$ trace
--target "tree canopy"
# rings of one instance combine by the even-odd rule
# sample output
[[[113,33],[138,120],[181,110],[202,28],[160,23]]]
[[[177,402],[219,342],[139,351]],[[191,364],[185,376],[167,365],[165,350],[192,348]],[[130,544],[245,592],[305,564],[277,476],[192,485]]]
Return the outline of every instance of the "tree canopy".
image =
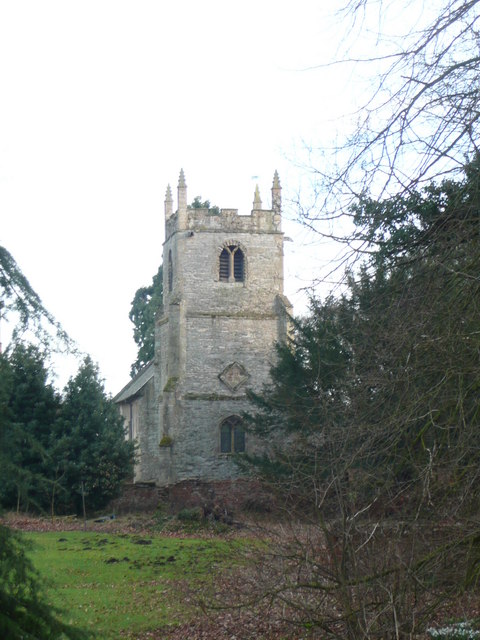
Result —
[[[317,543],[323,540],[324,556],[317,550],[309,559],[304,546],[314,544],[313,537],[287,552],[296,559],[275,588],[294,602],[304,620],[332,635],[339,627],[351,638],[390,637],[395,618],[399,637],[408,637],[428,624],[434,610],[447,596],[475,583],[478,578],[478,543],[480,532],[475,516],[479,509],[480,429],[477,392],[480,385],[480,279],[480,164],[478,156],[466,166],[462,180],[447,180],[384,202],[361,197],[351,211],[360,235],[368,240],[369,253],[360,268],[347,274],[347,289],[342,295],[312,302],[309,316],[296,322],[292,344],[279,346],[278,362],[272,369],[272,381],[261,394],[250,394],[258,410],[249,418],[251,431],[265,443],[265,455],[244,459],[278,491],[288,507],[318,527]]]
[[[126,441],[124,421],[112,399],[106,395],[97,367],[88,356],[79,369],[78,373],[68,382],[56,424],[56,444],[54,454],[60,470],[65,474],[62,482],[68,493],[67,505],[72,502],[79,513],[81,510],[81,494],[86,493],[88,506],[94,510],[104,507],[119,491],[124,480],[133,474],[134,442]]]
[[[132,377],[154,357],[155,339],[155,317],[156,313],[163,303],[163,265],[160,265],[159,269],[153,277],[151,285],[146,287],[142,287],[137,290],[131,305],[129,317],[134,326],[134,339],[138,348],[137,357],[131,368],[131,375]]]
[[[43,353],[36,347],[19,344],[9,353],[0,356],[0,481],[0,503],[3,507],[38,511],[67,512],[82,510],[81,495],[85,492],[88,510],[100,509],[121,490],[122,482],[133,473],[133,443],[126,441],[123,420],[112,400],[105,393],[97,366],[87,357],[77,373],[68,383],[62,398],[48,381],[49,374]]]
[[[3,507],[44,510],[49,509],[53,515],[56,507],[64,511],[79,507],[79,482],[88,494],[88,507],[94,509],[103,507],[120,488],[122,481],[133,472],[133,444],[125,441],[123,422],[115,405],[105,392],[98,368],[87,356],[76,376],[70,380],[62,398],[51,384],[48,357],[53,340],[68,347],[73,344],[45,307],[12,257],[4,248],[0,248],[0,299],[3,303],[2,312],[15,323],[11,343],[0,357],[0,502]],[[27,338],[35,339],[35,344],[28,342]]]
[[[49,501],[51,478],[51,453],[54,427],[60,406],[60,397],[49,381],[49,374],[44,355],[38,347],[19,343],[8,353],[0,358],[0,365],[3,371],[1,387],[3,392],[2,403],[5,419],[1,429],[0,476],[2,480],[0,494],[1,503],[5,506],[42,509]]]
[[[219,214],[220,210],[218,206],[212,205],[208,199],[202,202],[201,196],[196,196],[192,202],[189,206],[189,208],[196,209],[207,209],[211,212],[215,214]]]

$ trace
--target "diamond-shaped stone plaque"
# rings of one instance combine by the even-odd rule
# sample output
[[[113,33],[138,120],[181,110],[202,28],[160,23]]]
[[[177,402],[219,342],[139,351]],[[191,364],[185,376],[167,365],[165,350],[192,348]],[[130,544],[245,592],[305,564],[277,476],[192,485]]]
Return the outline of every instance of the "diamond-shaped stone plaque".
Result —
[[[247,381],[250,376],[242,365],[236,362],[234,362],[227,366],[218,376],[222,383],[230,389],[230,390],[235,391],[243,384]]]

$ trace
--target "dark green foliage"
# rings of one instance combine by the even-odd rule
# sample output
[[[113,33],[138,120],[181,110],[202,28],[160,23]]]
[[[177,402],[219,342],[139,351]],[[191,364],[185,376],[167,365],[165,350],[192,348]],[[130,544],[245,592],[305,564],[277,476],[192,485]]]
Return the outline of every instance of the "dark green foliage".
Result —
[[[80,494],[82,481],[89,509],[101,508],[120,488],[123,480],[132,473],[133,457],[133,444],[125,441],[123,422],[114,403],[105,393],[97,368],[87,357],[75,378],[69,381],[62,400],[48,382],[48,372],[43,355],[36,347],[17,345],[10,355],[0,357],[0,499],[4,507],[27,510],[48,511],[53,515],[57,511],[80,510],[81,499]]]
[[[155,316],[163,301],[163,265],[160,265],[157,273],[153,278],[151,286],[139,288],[136,292],[130,308],[129,318],[134,325],[134,340],[138,347],[138,352],[136,361],[132,364],[131,371],[132,377],[153,358],[154,354],[155,328]]]
[[[8,252],[0,247],[0,291],[5,310],[17,319],[17,335],[28,327],[37,338],[42,339],[42,348],[17,342],[0,357],[0,502],[5,507],[21,509],[49,510],[53,516],[57,507],[65,511],[79,507],[79,492],[82,484],[87,497],[87,504],[90,509],[100,508],[118,491],[123,480],[131,474],[133,463],[133,445],[125,441],[122,418],[112,400],[106,396],[97,369],[89,358],[85,360],[76,377],[68,383],[63,401],[48,381],[49,375],[47,363],[48,346],[43,343],[48,337],[44,324],[60,329],[48,313]]]
[[[334,430],[338,433],[348,425],[351,419],[347,394],[348,373],[352,357],[351,346],[338,331],[342,309],[341,303],[331,298],[323,305],[313,300],[309,317],[294,321],[294,336],[290,343],[277,345],[278,361],[272,372],[272,383],[264,389],[264,394],[249,394],[259,412],[254,416],[247,416],[247,422],[252,426],[255,433],[268,442],[269,455],[252,460],[248,455],[244,458],[247,463],[253,462],[273,484],[287,494],[293,493],[297,482],[308,491],[306,483],[310,484],[312,473],[324,477],[331,459],[331,445],[325,446],[328,432]],[[292,472],[295,468],[298,476],[292,484]],[[238,462],[243,465],[242,458]]]
[[[46,602],[40,580],[26,554],[25,544],[20,535],[0,525],[0,637],[9,640],[81,640],[91,637],[88,633],[65,624],[59,621],[54,610]]]
[[[253,420],[256,433],[269,439],[273,432],[282,435],[269,462],[288,459],[291,468],[304,469],[294,452],[315,465],[317,475],[332,474],[331,464],[336,466],[335,473],[362,475],[364,498],[370,499],[380,483],[390,488],[389,501],[405,486],[418,486],[427,466],[433,464],[438,473],[448,474],[453,482],[458,473],[456,465],[461,459],[463,482],[468,474],[473,483],[480,460],[480,428],[477,396],[480,385],[480,282],[477,275],[480,263],[480,180],[477,160],[467,167],[464,182],[448,182],[384,203],[364,199],[354,208],[359,237],[368,238],[371,256],[355,276],[349,275],[348,292],[339,298],[313,302],[308,318],[296,322],[293,344],[278,346],[278,363],[272,370],[272,383],[261,396],[251,395],[260,412]],[[460,491],[455,509],[473,501],[466,492],[468,481]],[[426,505],[424,494],[416,496]]]
[[[47,354],[54,348],[72,348],[72,342],[44,306],[13,258],[5,248],[0,247],[0,312],[2,322],[5,318],[12,329],[11,345],[0,358],[0,502],[17,507],[39,506],[50,490],[48,475],[50,471],[49,451],[51,433],[59,401],[51,385],[47,382],[48,374],[46,363]],[[22,343],[25,334],[39,346],[28,346]]]
[[[209,209],[210,207],[210,202],[211,201],[207,200],[203,202],[201,200],[201,196],[196,196],[193,201],[189,206],[190,208],[197,209],[204,208]]]
[[[461,462],[464,481],[478,464],[478,408],[480,327],[479,323],[480,287],[478,272],[480,261],[480,187],[479,163],[477,157],[466,169],[464,182],[445,181],[441,186],[432,185],[419,194],[414,192],[408,198],[379,203],[367,200],[360,202],[356,210],[357,223],[367,229],[375,249],[369,264],[364,268],[359,281],[350,285],[351,295],[348,303],[355,311],[356,330],[357,373],[363,381],[360,408],[369,427],[385,435],[385,426],[390,427],[389,450],[409,470],[405,477],[419,478],[428,463],[438,473],[456,476],[455,465]],[[455,505],[456,509],[472,501],[465,492],[458,484],[460,502]]]
[[[211,205],[209,200],[201,201],[201,196],[196,196],[193,201],[189,206],[189,208],[194,209],[208,209],[210,213],[217,215],[220,213],[219,207],[215,205]]]
[[[59,418],[56,423],[57,442],[53,454],[65,476],[61,483],[67,490],[67,496],[62,499],[65,505],[73,503],[77,511],[81,513],[82,487],[86,495],[87,507],[91,510],[102,508],[112,498],[117,495],[123,481],[133,473],[134,443],[125,440],[124,423],[114,402],[106,394],[96,366],[88,356],[74,378],[67,384]]]
[[[12,416],[9,402],[12,388],[12,372],[8,361],[4,354],[0,354],[0,500],[4,502],[4,496],[11,478],[13,462],[12,457],[15,447],[12,441]]]
[[[2,364],[8,383],[6,387],[5,408],[10,418],[5,422],[3,434],[4,445],[2,449],[5,457],[3,468],[4,479],[0,494],[3,505],[26,508],[32,507],[41,508],[49,503],[49,497],[51,493],[52,449],[53,428],[60,406],[60,398],[48,380],[49,375],[44,355],[37,347],[17,344],[7,358],[2,358]]]

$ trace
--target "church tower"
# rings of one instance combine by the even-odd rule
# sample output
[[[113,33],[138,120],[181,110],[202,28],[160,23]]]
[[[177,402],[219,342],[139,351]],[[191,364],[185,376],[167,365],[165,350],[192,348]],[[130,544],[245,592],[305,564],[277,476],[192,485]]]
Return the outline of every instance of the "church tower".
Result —
[[[255,444],[243,430],[241,415],[250,408],[246,394],[247,387],[259,391],[268,380],[270,367],[275,357],[275,343],[285,339],[291,308],[283,293],[283,234],[281,228],[281,189],[278,173],[274,175],[270,209],[263,209],[259,191],[256,187],[251,215],[239,215],[236,209],[194,208],[187,205],[187,183],[182,169],[177,186],[177,208],[174,212],[172,192],[168,185],[165,198],[165,241],[163,247],[163,306],[156,318],[155,358],[145,379],[149,378],[148,406],[136,412],[144,417],[133,431],[139,443],[139,461],[136,471],[136,481],[153,481],[162,486],[187,479],[220,480],[235,477],[237,469],[230,454],[253,450]],[[128,393],[124,393],[117,401],[126,402]]]

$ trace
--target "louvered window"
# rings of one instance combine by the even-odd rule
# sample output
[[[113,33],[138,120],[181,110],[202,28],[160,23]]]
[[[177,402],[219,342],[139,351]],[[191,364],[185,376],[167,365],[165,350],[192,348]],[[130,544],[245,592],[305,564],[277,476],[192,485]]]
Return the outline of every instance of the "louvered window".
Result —
[[[220,449],[221,453],[241,453],[245,452],[245,432],[242,426],[242,420],[237,416],[230,416],[222,422],[220,430]]]
[[[244,255],[241,249],[235,245],[229,245],[223,249],[220,255],[219,268],[219,280],[223,282],[243,282],[245,269],[244,264]]]
[[[234,278],[236,282],[243,282],[244,278],[244,258],[243,253],[238,247],[233,255],[234,261]]]
[[[229,251],[224,248],[220,256],[220,271],[219,275],[220,277],[220,281],[229,282],[229,275],[230,255]]]

